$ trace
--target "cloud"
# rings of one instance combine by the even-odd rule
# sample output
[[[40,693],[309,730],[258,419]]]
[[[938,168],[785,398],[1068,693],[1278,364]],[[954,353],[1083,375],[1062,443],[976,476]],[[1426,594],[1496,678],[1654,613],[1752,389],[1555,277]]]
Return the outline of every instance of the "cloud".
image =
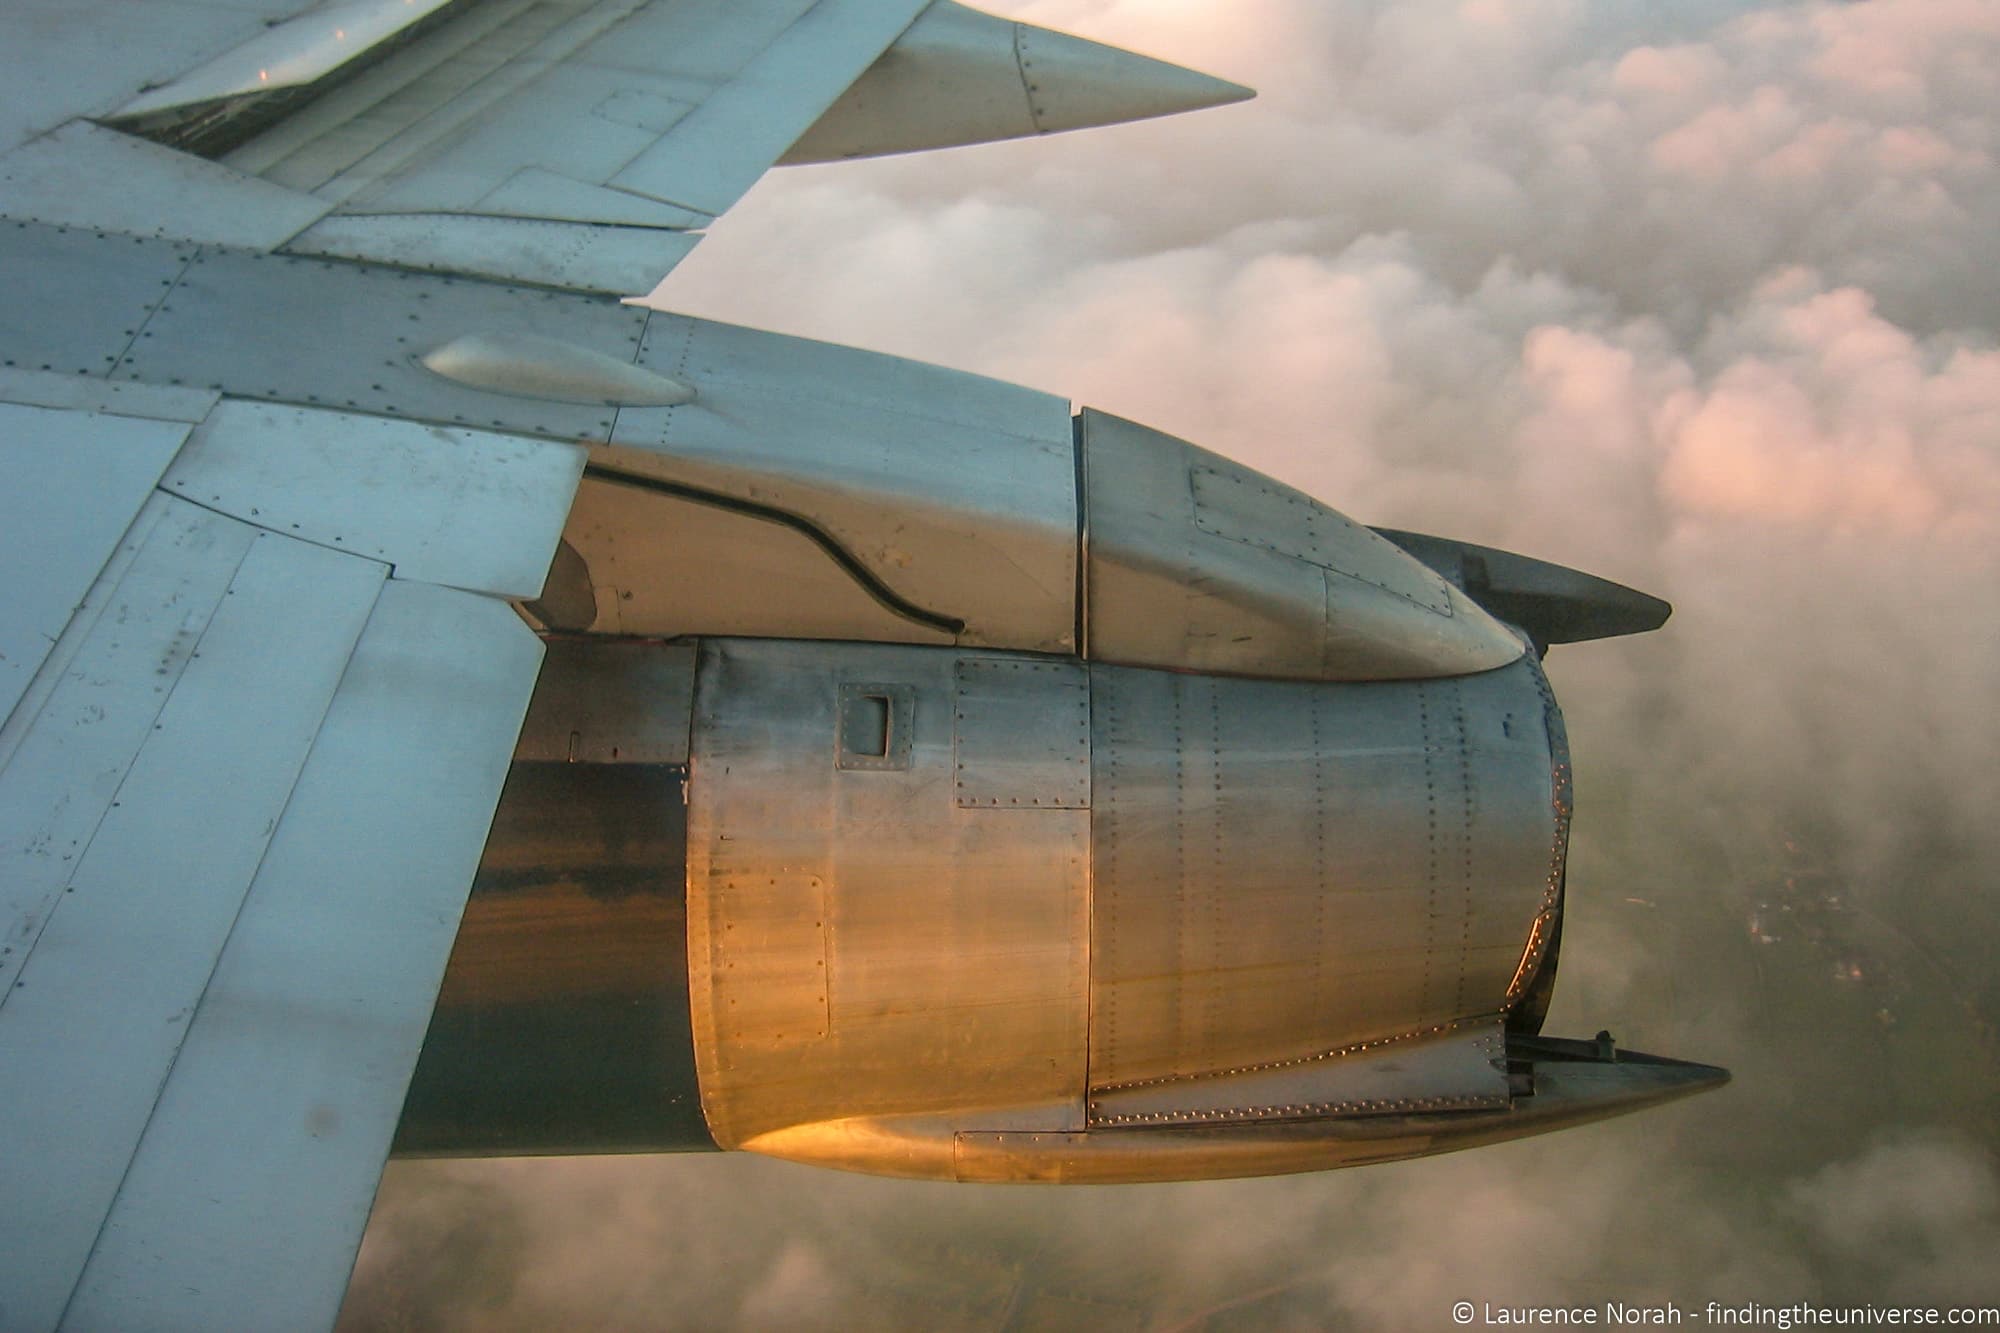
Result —
[[[1257,84],[1259,101],[1206,114],[1037,142],[775,174],[718,227],[659,293],[675,309],[918,356],[1036,385],[1180,434],[1295,482],[1359,518],[1495,543],[1627,581],[1676,601],[1665,632],[1551,656],[1577,753],[1580,803],[1555,1031],[1611,1027],[1630,1044],[1734,1065],[1734,1087],[1678,1109],[1473,1154],[1296,1180],[1058,1192],[927,1188],[741,1159],[413,1164],[392,1167],[350,1301],[349,1323],[501,1328],[787,1326],[851,1313],[870,1326],[1433,1327],[1451,1299],[2000,1301],[1986,1260],[2000,1236],[1992,1132],[2000,1106],[2000,989],[1990,963],[2000,932],[2000,376],[2000,9],[1983,0],[1733,4],[1714,0],[1033,0],[1006,9]]]
[[[1935,1136],[1902,1136],[1877,1144],[1853,1159],[1833,1163],[1789,1191],[1789,1202],[1831,1262],[1855,1266],[1884,1299],[1971,1305],[1995,1300],[2000,1284],[1987,1258],[2000,1249],[2000,1178],[1996,1178],[1990,1153],[1971,1143]]]

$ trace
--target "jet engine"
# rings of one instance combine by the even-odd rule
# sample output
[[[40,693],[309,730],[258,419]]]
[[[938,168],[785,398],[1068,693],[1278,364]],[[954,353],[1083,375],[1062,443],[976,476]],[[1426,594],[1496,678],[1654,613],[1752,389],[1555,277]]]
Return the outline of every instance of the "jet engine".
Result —
[[[1373,531],[1273,479],[1136,424],[1086,410],[1070,423],[1068,457],[1025,430],[997,439],[966,480],[878,453],[873,486],[762,461],[610,447],[595,457],[544,602],[548,657],[405,1109],[397,1150],[409,1154],[739,1149],[881,1174],[974,1181],[1143,1181],[1279,1173],[1410,1157],[1532,1134],[1663,1102],[1725,1082],[1724,1070],[1539,1035],[1555,977],[1572,788],[1562,717],[1540,662],[1549,644],[1655,628],[1669,608],[1633,590],[1515,554],[1410,533]],[[794,610],[812,579],[838,583],[869,620],[828,599]],[[789,614],[813,633],[777,633]]]

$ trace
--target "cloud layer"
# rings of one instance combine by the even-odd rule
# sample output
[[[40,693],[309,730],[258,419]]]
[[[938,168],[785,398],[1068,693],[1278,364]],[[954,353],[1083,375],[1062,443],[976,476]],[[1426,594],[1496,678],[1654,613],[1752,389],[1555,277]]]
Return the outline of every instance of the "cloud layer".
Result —
[[[419,1165],[392,1168],[349,1306],[353,1326],[813,1326],[1436,1326],[1450,1301],[1883,1299],[1999,1302],[2000,1180],[1993,1168],[2000,879],[2000,596],[2000,7],[1974,0],[1749,5],[1718,0],[1034,0],[1006,12],[1201,66],[1261,88],[1248,106],[1034,143],[774,174],[661,289],[674,308],[937,360],[1053,390],[1197,440],[1300,485],[1364,521],[1447,533],[1573,564],[1672,598],[1677,618],[1650,638],[1557,651],[1550,664],[1578,752],[1581,800],[1556,1031],[1611,1027],[1633,1045],[1733,1064],[1739,1083],[1680,1110],[1460,1157],[1290,1181],[1062,1193],[921,1188],[740,1159]]]

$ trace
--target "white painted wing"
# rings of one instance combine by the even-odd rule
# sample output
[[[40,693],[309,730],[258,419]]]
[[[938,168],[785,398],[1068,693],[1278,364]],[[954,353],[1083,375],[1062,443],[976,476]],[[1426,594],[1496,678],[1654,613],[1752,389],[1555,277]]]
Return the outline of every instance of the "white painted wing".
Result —
[[[28,594],[0,604],[0,931],[0,1198],[0,1328],[323,1327],[336,1313],[541,657],[540,644],[505,601],[537,592],[581,473],[579,448],[9,370],[0,382],[0,457],[9,479],[0,558]]]

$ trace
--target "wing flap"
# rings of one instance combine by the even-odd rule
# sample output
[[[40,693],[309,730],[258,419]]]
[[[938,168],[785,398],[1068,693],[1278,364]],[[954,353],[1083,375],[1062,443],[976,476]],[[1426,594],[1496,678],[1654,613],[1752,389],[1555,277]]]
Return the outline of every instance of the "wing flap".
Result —
[[[61,1315],[170,1068],[388,568],[270,534],[254,534],[185,658],[158,714],[35,939],[11,989],[0,995],[0,1066],[14,1072],[23,1086],[0,1103],[0,1141],[17,1147],[0,1159],[0,1191],[20,1225],[0,1254],[0,1291],[10,1293],[5,1321],[13,1327],[49,1327]],[[163,690],[158,671],[127,688]],[[89,673],[96,665],[80,656],[72,670]],[[211,535],[224,545],[239,535],[225,530]]]
[[[292,251],[462,270],[606,292],[643,289],[680,261],[694,243],[688,234],[731,206],[903,31],[929,0],[763,0],[728,5],[714,0],[515,0],[472,10],[228,153],[225,162],[293,190],[311,192],[338,210],[289,242]]]
[[[65,1322],[76,1327],[298,1328],[326,1322],[338,1308],[462,910],[543,652],[538,640],[502,602],[400,579],[385,586],[334,698],[85,1271]]]
[[[0,1325],[14,1327],[305,1327],[333,1320],[542,654],[539,642],[502,598],[539,590],[583,463],[574,445],[187,394],[71,388],[65,377],[8,371],[0,391],[56,405],[0,401],[0,440],[19,441],[54,542],[72,522],[90,529],[40,631],[46,650],[0,735],[0,1058],[13,1090],[0,1106]],[[64,462],[95,473],[101,486],[40,484]]]
[[[566,186],[601,185],[753,62],[809,8],[812,0],[768,0],[724,6],[709,0],[508,0],[469,11],[340,88],[228,152],[225,163],[292,189],[311,192],[356,213],[496,211],[489,197],[509,192],[507,213],[550,217],[513,177],[531,167]],[[687,225],[694,219],[654,209],[655,225]],[[784,102],[769,108],[774,117],[786,116]]]

